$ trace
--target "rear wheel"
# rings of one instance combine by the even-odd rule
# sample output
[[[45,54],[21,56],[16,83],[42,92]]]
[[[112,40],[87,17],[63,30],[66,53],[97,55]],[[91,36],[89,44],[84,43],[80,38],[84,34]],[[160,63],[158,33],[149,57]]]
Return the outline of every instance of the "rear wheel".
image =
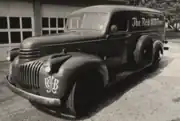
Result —
[[[102,95],[104,86],[102,80],[98,74],[98,73],[91,74],[89,73],[87,74],[83,74],[78,78],[73,87],[71,92],[70,93],[66,103],[67,105],[67,107],[73,116],[74,115],[75,117],[79,117],[83,116],[88,115],[88,114],[93,108],[97,103]]]
[[[151,66],[149,68],[148,66],[148,70],[147,68],[148,72],[152,72],[156,70],[158,68],[160,61],[162,57],[161,58],[162,53],[161,55],[161,50],[159,49],[158,48],[155,52],[153,61]]]
[[[152,39],[150,37],[146,36],[142,36],[138,41],[134,52],[134,59],[136,63],[137,66],[141,68],[145,66],[151,62],[152,58],[152,52],[153,54],[152,49]]]

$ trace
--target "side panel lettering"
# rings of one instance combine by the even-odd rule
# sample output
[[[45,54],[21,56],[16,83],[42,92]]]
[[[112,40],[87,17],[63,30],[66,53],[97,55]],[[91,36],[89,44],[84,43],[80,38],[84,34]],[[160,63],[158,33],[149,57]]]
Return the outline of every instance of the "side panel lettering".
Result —
[[[147,19],[142,17],[142,19],[141,17],[139,21],[136,17],[133,17],[132,20],[132,27],[143,27],[144,25],[144,27],[148,26],[146,27],[150,26],[154,26],[163,25],[164,21],[160,20],[158,19],[160,18],[155,18]]]

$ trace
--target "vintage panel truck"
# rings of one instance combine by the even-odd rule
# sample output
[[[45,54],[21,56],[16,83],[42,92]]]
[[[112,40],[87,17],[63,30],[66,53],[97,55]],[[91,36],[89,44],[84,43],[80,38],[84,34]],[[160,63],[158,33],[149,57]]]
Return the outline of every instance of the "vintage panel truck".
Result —
[[[158,65],[164,50],[164,44],[168,42],[165,39],[165,18],[163,13],[157,10],[148,8],[128,6],[118,5],[95,5],[77,10],[67,17],[66,28],[65,33],[31,37],[26,39],[20,44],[20,48],[15,48],[10,51],[7,58],[11,62],[7,79],[9,88],[14,92],[29,100],[42,105],[59,107],[64,106],[75,116],[79,116],[90,109],[93,103],[102,93],[104,88],[109,85],[116,82],[116,76],[120,74],[129,74],[145,68],[152,70]]]

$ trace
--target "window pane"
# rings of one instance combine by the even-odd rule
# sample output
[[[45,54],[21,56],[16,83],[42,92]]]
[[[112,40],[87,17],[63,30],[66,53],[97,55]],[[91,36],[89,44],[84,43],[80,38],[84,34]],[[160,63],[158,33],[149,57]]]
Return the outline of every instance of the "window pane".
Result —
[[[80,17],[72,17],[70,20],[70,26],[67,27],[71,29],[76,29],[80,27],[80,23],[79,25],[80,21]],[[85,24],[88,25],[90,24]]]
[[[58,27],[60,28],[64,27],[63,24],[64,26],[63,22],[63,18],[58,18]]]
[[[7,29],[7,18],[5,17],[0,17],[0,29]]]
[[[111,22],[111,25],[115,25],[116,26],[118,31],[126,31],[127,29],[127,20],[126,16],[127,12],[119,12],[115,14],[114,13],[114,17],[113,15]],[[124,16],[124,17],[122,20],[122,16]]]
[[[65,18],[65,25],[67,21],[67,18]]]
[[[42,27],[44,28],[48,28],[49,27],[48,25],[49,21],[48,18],[43,17],[42,20]]]
[[[32,32],[28,31],[30,32],[23,32],[23,40],[29,37],[32,37]]]
[[[20,28],[20,22],[19,17],[10,17],[10,28],[16,28],[16,29]]]
[[[9,42],[8,36],[8,32],[0,32],[0,42],[1,44],[5,44],[9,43],[8,40]]]
[[[45,35],[49,34],[49,31],[48,30],[44,30],[43,29],[42,34]]]
[[[50,26],[51,28],[55,28],[56,26],[56,18],[50,18]]]
[[[20,33],[21,32],[11,32],[11,42],[14,43],[20,43],[21,42]]]
[[[65,31],[61,30],[58,30],[58,33],[63,33]]]
[[[32,28],[31,17],[23,17],[22,20],[22,28]]]
[[[51,30],[51,34],[57,33],[56,32],[56,30]]]

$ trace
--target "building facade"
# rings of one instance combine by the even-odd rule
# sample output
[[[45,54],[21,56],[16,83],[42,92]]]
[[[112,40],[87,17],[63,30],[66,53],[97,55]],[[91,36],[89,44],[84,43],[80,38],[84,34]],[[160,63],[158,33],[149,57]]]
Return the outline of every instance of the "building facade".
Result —
[[[6,59],[7,51],[12,48],[15,47],[19,46],[19,43],[23,41],[25,39],[32,36],[36,36],[63,32],[64,30],[66,18],[72,11],[91,5],[100,4],[117,4],[117,2],[120,4],[124,4],[124,2],[118,1],[106,1],[102,0],[97,2],[97,0],[92,0],[86,1],[86,4],[79,0],[76,0],[73,2],[69,0],[62,1],[58,0],[52,0],[48,1],[42,0],[1,0],[0,3],[0,57],[0,61],[2,61]]]

